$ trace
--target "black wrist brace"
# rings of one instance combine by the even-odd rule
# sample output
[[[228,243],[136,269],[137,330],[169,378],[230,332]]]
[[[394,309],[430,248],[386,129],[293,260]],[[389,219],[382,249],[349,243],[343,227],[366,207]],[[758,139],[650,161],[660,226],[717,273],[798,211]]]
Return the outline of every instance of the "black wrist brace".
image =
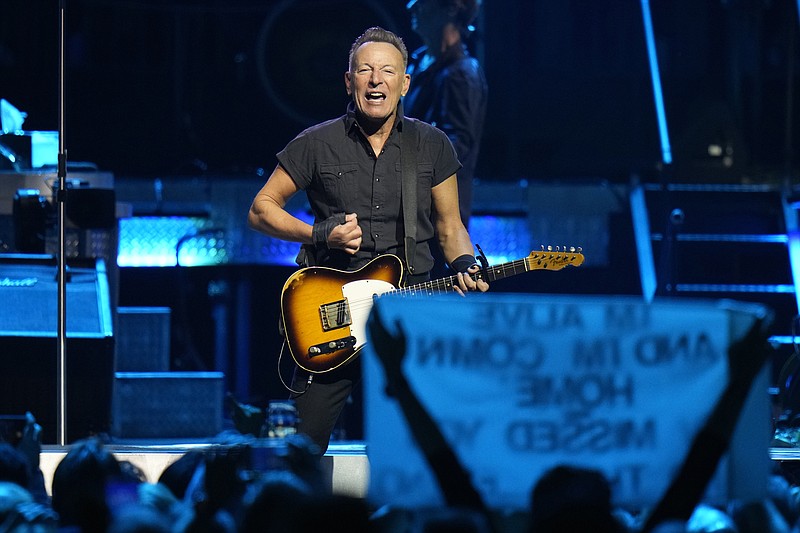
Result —
[[[451,262],[450,265],[453,270],[457,272],[465,272],[474,265],[477,265],[477,262],[474,256],[469,254],[465,254],[460,256]]]
[[[328,237],[336,225],[345,224],[345,213],[340,213],[332,216],[320,222],[314,224],[312,228],[312,238],[315,246],[320,249],[328,249]]]

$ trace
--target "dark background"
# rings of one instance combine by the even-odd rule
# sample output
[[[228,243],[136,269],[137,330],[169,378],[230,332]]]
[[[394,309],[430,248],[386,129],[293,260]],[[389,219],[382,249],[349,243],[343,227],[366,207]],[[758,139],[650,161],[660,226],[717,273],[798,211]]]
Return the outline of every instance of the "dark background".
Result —
[[[421,44],[410,28],[403,0],[66,0],[65,144],[71,161],[89,161],[120,176],[166,175],[206,171],[247,173],[274,166],[274,154],[304,126],[341,114],[346,100],[342,79],[350,43],[364,28],[378,23],[401,34],[412,50]],[[490,104],[477,177],[487,180],[589,176],[624,180],[633,172],[651,172],[661,159],[640,2],[636,0],[486,0],[471,46],[484,63],[490,87]],[[797,148],[797,5],[795,0],[656,0],[650,2],[675,164],[670,177],[695,181],[780,179],[792,173]],[[3,0],[0,4],[0,95],[28,114],[25,130],[58,130],[58,0]],[[727,166],[706,152],[711,142],[733,150]]]
[[[490,88],[489,107],[476,177],[485,182],[600,180],[625,184],[634,175],[653,180],[704,183],[797,183],[799,57],[797,0],[650,0],[673,163],[663,167],[640,0],[485,0],[470,47],[483,63]],[[253,180],[253,190],[243,195],[249,200],[275,164],[274,154],[303,128],[342,114],[347,100],[343,80],[350,43],[367,27],[379,24],[400,34],[412,50],[421,44],[410,28],[404,0],[65,0],[65,62],[64,141],[70,163],[89,162],[115,175],[118,196],[139,184],[151,196],[155,177],[162,181],[168,194],[182,176],[205,191],[211,181],[243,176]],[[228,381],[250,381],[235,389],[255,403],[286,395],[275,370],[281,340],[277,332],[279,292],[292,267],[257,264],[194,268],[122,268],[118,303],[128,306],[169,306],[172,311],[172,369],[212,370],[221,356],[250,358],[245,376],[230,371]],[[59,0],[0,0],[0,96],[28,114],[24,130],[59,130]],[[550,279],[556,291],[627,293],[640,288],[628,218],[615,214],[609,223],[610,247],[628,254],[625,270],[610,271],[600,284],[590,268],[561,273],[557,278],[538,277],[494,289],[547,292]],[[242,223],[248,205],[237,206],[236,220]],[[708,146],[720,146],[723,155],[709,155]]]

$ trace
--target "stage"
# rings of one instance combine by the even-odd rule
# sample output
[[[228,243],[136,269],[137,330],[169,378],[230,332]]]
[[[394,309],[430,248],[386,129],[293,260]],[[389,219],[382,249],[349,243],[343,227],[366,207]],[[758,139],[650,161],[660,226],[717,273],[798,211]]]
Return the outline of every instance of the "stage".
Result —
[[[332,493],[367,498],[369,478],[369,462],[366,451],[366,443],[359,441],[333,442],[322,461],[323,471],[329,480]],[[110,445],[108,447],[119,461],[130,461],[145,474],[148,482],[156,482],[164,469],[191,450],[199,450],[212,446],[206,443],[140,443],[142,444]],[[44,476],[46,488],[50,494],[54,471],[70,447],[44,445],[40,458],[40,467]],[[770,458],[775,461],[800,461],[800,448],[773,448],[768,449]]]
[[[369,470],[365,442],[351,442],[336,442],[331,444],[321,463],[324,474],[329,481],[332,493],[366,498]],[[156,482],[164,469],[191,450],[201,450],[217,445],[206,443],[192,442],[174,443],[160,442],[147,443],[143,441],[139,444],[109,445],[107,447],[119,461],[129,461],[143,472],[148,482]],[[43,473],[46,487],[50,494],[53,476],[56,468],[69,450],[69,446],[43,445],[40,457],[40,467]]]

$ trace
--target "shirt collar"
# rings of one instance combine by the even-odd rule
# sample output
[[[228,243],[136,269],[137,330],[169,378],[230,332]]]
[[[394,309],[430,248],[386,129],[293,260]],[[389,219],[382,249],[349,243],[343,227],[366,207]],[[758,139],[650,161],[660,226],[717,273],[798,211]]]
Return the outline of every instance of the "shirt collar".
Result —
[[[358,128],[357,125],[355,107],[354,102],[350,101],[347,106],[347,111],[345,117],[345,126],[348,133]],[[394,128],[399,131],[403,131],[403,124],[405,120],[402,101],[401,100],[398,104],[395,120]]]

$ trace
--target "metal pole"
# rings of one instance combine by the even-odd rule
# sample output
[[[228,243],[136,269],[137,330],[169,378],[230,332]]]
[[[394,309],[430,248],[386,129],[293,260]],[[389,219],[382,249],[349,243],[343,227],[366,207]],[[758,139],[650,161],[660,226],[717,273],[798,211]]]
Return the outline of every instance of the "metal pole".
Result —
[[[66,235],[65,231],[66,211],[66,175],[67,159],[65,145],[64,114],[64,80],[65,6],[66,0],[59,0],[59,39],[58,114],[58,139],[59,143],[58,166],[58,189],[57,193],[59,240],[57,260],[58,264],[58,286],[57,383],[57,444],[62,446],[66,444],[66,269]]]

